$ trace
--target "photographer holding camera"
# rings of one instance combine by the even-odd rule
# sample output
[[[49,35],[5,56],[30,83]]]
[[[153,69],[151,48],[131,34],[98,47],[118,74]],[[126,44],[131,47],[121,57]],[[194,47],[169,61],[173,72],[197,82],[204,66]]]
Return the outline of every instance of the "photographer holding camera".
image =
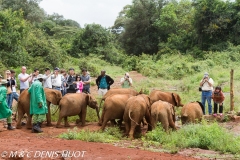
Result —
[[[132,78],[129,77],[129,73],[125,73],[124,77],[122,79],[121,77],[120,83],[123,89],[124,88],[130,88],[132,85]]]
[[[208,111],[210,116],[212,113],[212,108],[211,99],[213,88],[213,86],[214,82],[212,78],[210,78],[208,73],[206,73],[208,72],[204,73],[204,76],[200,83],[200,86],[202,89],[201,101],[204,107],[204,113],[203,113],[205,116],[205,103],[207,99],[208,105]]]

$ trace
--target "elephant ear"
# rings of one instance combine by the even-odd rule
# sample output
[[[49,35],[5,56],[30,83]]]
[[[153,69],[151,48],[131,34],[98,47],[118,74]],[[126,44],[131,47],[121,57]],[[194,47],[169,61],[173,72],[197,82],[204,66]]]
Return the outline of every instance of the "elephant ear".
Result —
[[[171,103],[170,106],[170,110],[172,115],[175,115],[175,109],[173,105]]]
[[[58,105],[57,100],[57,94],[54,90],[48,89],[49,90],[44,90],[46,95],[46,100],[51,103],[55,105]]]
[[[180,99],[180,98],[178,94],[174,93],[172,93],[174,99],[173,99],[177,107],[178,105],[179,107]]]

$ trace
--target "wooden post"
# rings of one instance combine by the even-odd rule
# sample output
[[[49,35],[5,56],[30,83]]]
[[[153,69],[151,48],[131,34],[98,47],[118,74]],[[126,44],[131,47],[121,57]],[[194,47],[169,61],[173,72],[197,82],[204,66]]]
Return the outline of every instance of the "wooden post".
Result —
[[[233,111],[234,109],[234,98],[233,83],[233,75],[234,71],[235,70],[231,69],[230,76],[230,111]]]

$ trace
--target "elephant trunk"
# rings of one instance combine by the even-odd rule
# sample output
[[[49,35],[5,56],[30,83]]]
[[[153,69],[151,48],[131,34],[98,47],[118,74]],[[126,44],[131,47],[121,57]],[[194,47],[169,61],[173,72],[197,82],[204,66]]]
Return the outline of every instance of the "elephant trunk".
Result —
[[[99,107],[96,107],[96,112],[98,117],[98,121],[100,121],[99,111]]]

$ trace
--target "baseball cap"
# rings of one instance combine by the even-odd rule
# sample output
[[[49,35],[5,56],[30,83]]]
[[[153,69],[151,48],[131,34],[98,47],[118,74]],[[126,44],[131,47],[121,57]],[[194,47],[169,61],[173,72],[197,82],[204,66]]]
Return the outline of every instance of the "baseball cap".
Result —
[[[69,68],[69,72],[71,70],[74,70],[74,68]]]
[[[61,70],[57,67],[55,67],[54,70]]]

